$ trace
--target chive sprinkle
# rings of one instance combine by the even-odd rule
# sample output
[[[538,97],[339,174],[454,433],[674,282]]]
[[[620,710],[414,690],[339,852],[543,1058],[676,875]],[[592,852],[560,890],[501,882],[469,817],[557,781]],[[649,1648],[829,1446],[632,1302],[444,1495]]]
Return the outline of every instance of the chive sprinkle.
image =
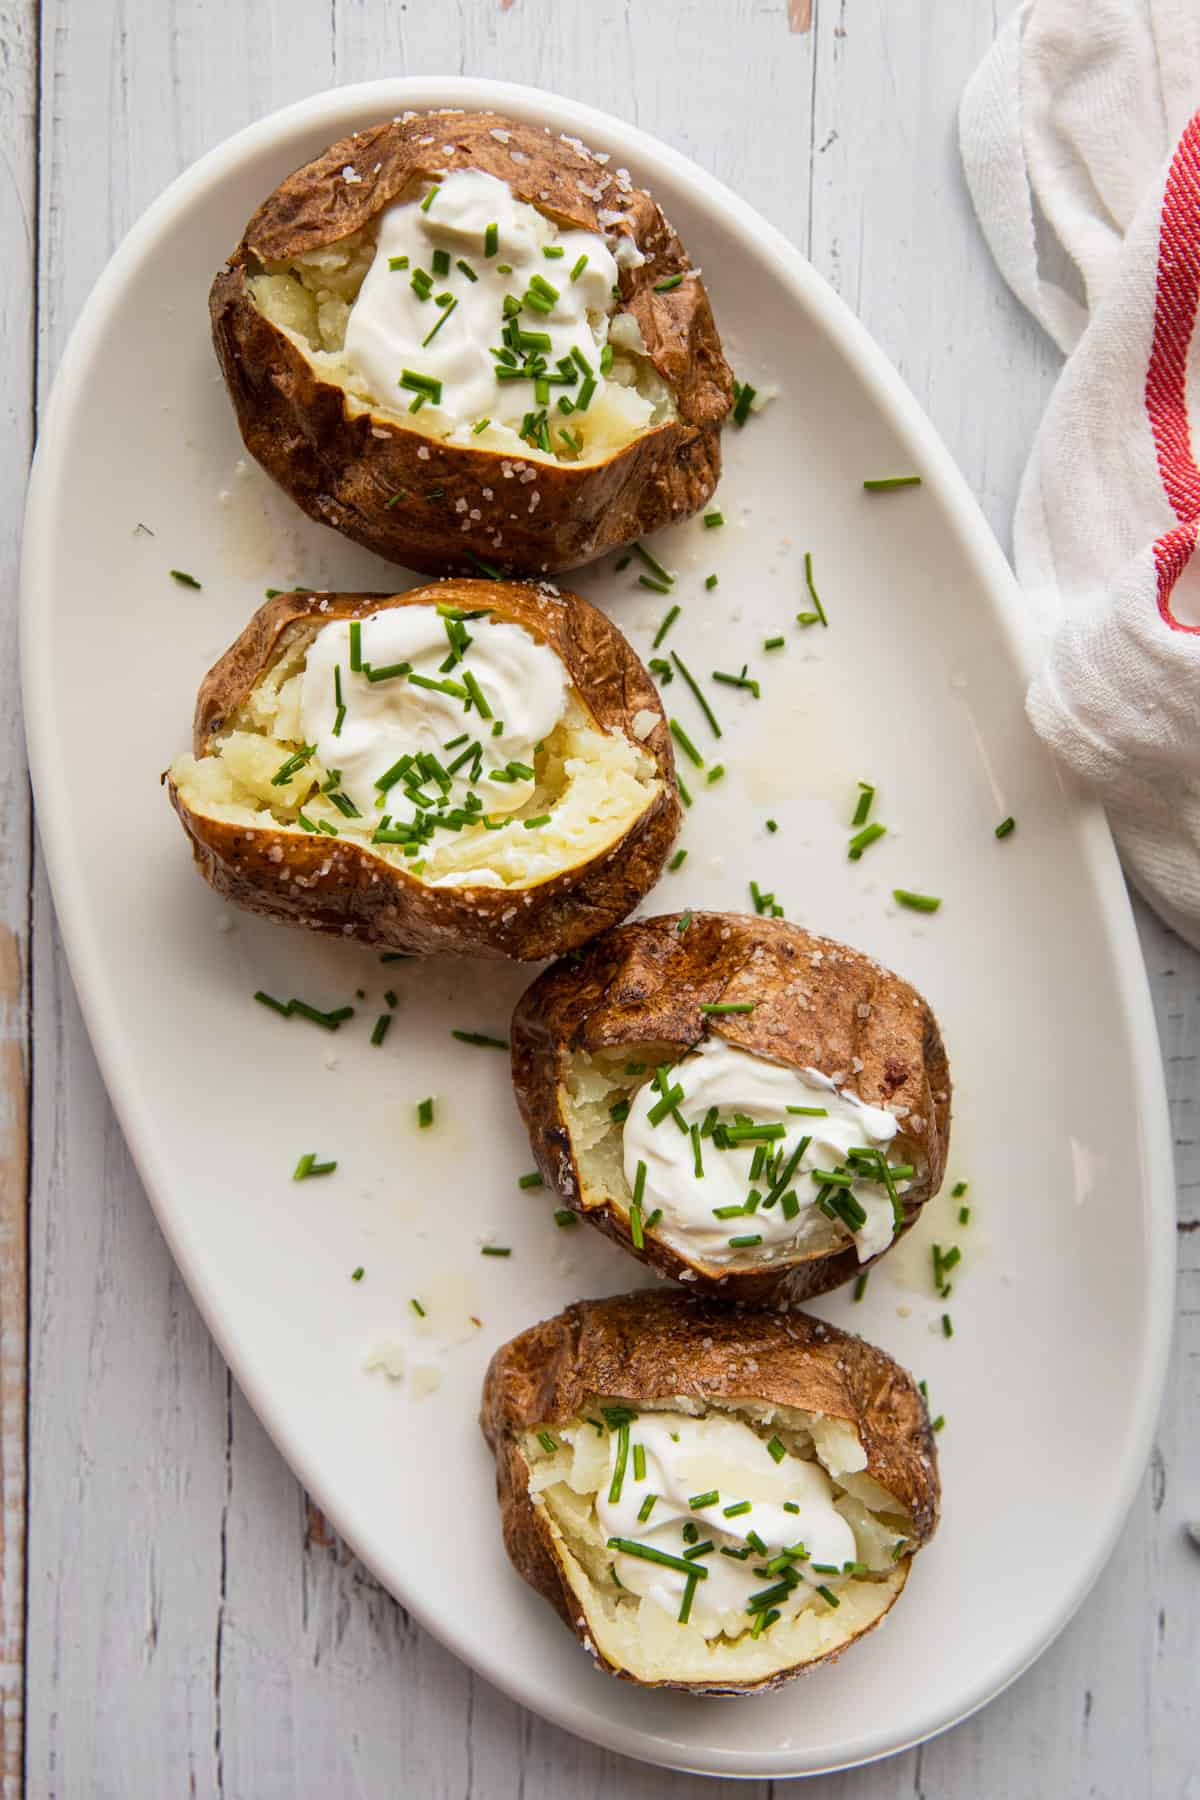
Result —
[[[389,1012],[378,1016],[371,1033],[370,1041],[372,1045],[377,1047],[382,1045],[392,1022],[392,1016]]]
[[[420,209],[423,213],[428,213],[433,202],[440,189],[440,184],[434,184],[422,202]]]
[[[577,1216],[572,1210],[563,1208],[555,1211],[553,1216],[556,1225],[561,1228],[572,1227],[577,1223]]]
[[[537,1440],[540,1445],[547,1453],[551,1454],[557,1451],[559,1447],[558,1442],[548,1430],[542,1430],[537,1433]]]
[[[816,618],[824,627],[828,627],[828,620],[824,610],[823,605],[814,584],[812,572],[812,558],[811,553],[805,552],[805,578],[807,588],[816,612]],[[797,615],[799,622],[812,622],[810,615]]]
[[[352,1273],[350,1279],[355,1283],[361,1282],[365,1273],[364,1267],[360,1264]]]
[[[573,266],[570,273],[570,280],[575,281],[583,271],[587,265],[589,259],[586,254],[581,254]]]
[[[652,644],[652,648],[656,649],[660,647],[666,634],[682,609],[676,604],[669,609],[658,629]]]
[[[680,286],[683,279],[683,273],[676,273],[654,284],[654,292],[668,292]]]
[[[965,1226],[970,1223],[971,1209],[969,1206],[963,1206],[959,1209],[958,1218],[959,1224]]]
[[[764,651],[772,651],[785,647],[785,638],[777,636],[763,640],[763,647]]]
[[[860,860],[864,850],[886,834],[886,828],[877,822],[866,825],[849,840],[847,855],[850,860]]]
[[[997,839],[1004,839],[1013,833],[1016,828],[1015,817],[1009,816],[996,827],[994,834]]]
[[[867,822],[876,791],[874,786],[865,782],[858,781],[859,795],[851,823],[855,827],[860,827]]]
[[[633,542],[630,547],[632,554],[638,557],[658,580],[664,582],[670,587],[673,583],[675,578],[656,557],[639,542]]]
[[[674,853],[667,866],[669,872],[674,872],[681,867],[687,856],[687,849],[681,848]]]
[[[921,484],[922,478],[918,475],[908,475],[895,477],[868,479],[863,480],[863,489],[870,492],[882,492]]]
[[[638,1522],[645,1523],[649,1518],[658,1497],[655,1493],[646,1494],[638,1513]]]
[[[957,1181],[952,1188],[951,1193],[951,1198],[960,1198],[967,1193],[969,1184],[965,1181]]]
[[[703,758],[682,726],[676,719],[670,718],[669,725],[672,735],[696,768],[702,769],[706,766]]]
[[[719,1491],[714,1489],[689,1498],[688,1505],[691,1510],[698,1510],[719,1504]]]
[[[940,1414],[931,1422],[931,1430],[935,1432],[941,1431],[945,1424],[945,1416]]]
[[[422,1129],[428,1128],[433,1124],[434,1116],[434,1097],[429,1097],[418,1102],[417,1113],[418,1127]]]
[[[954,1336],[952,1321],[948,1313],[941,1314],[941,1323],[943,1335],[948,1339]]]
[[[719,510],[715,510],[708,512],[703,515],[703,522],[706,528],[712,529],[721,527],[725,523],[723,515]]]
[[[169,572],[172,579],[179,585],[197,590],[202,588],[201,582],[187,572],[172,568]]]
[[[652,576],[643,574],[638,577],[640,585],[649,590],[662,594],[669,594],[671,590],[670,585]]]
[[[695,697],[715,737],[720,740],[722,734],[721,728],[698,684],[677,653],[672,651],[670,657]]]
[[[731,1237],[728,1241],[729,1247],[739,1248],[759,1246],[763,1241],[761,1235],[741,1235],[743,1236]]]
[[[781,1463],[787,1455],[786,1447],[777,1435],[772,1437],[767,1444],[768,1451],[777,1465]]]
[[[698,1580],[706,1578],[708,1571],[701,1565],[696,1565],[653,1546],[636,1540],[615,1537],[607,1540],[606,1547],[679,1571]]]
[[[518,1187],[523,1190],[540,1189],[544,1184],[540,1172],[533,1171],[520,1176],[517,1183]]]
[[[512,1255],[510,1247],[484,1243],[481,1247],[481,1254],[485,1256],[506,1258]]]
[[[707,576],[705,583],[706,589],[711,590],[717,587],[718,583],[718,576],[714,573]]]
[[[451,298],[429,332],[422,340],[422,347],[427,346],[437,334],[458,305],[458,298]]]
[[[752,1002],[736,1003],[720,1002],[722,1003],[701,1003],[699,1009],[701,1013],[712,1016],[743,1014],[749,1014],[753,1012],[757,1003]],[[729,1129],[738,1130],[735,1126]]]
[[[609,1503],[615,1505],[620,1499],[627,1464],[629,1449],[629,1422],[624,1422],[619,1425],[617,1432],[617,1448],[614,1469],[608,1495]]]
[[[927,913],[933,913],[938,911],[942,902],[940,898],[919,893],[912,890],[894,889],[893,896],[897,903],[912,910]]]
[[[484,236],[484,256],[490,258],[496,255],[498,250],[498,225],[495,221],[486,225]]]
[[[455,1039],[463,1043],[479,1047],[489,1047],[507,1051],[510,1047],[508,1040],[481,1033],[452,1029],[450,1035]]]
[[[853,1292],[853,1301],[857,1303],[861,1301],[865,1293],[869,1278],[869,1270],[859,1275],[855,1282]]]
[[[327,1175],[335,1171],[338,1165],[335,1160],[319,1162],[315,1153],[307,1153],[298,1160],[292,1179],[299,1181],[307,1178]]]

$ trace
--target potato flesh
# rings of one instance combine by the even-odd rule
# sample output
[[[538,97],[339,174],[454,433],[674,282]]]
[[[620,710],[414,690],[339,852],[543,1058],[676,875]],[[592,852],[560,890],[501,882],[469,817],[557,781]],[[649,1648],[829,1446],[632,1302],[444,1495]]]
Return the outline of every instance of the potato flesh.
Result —
[[[865,1468],[866,1455],[851,1423],[751,1400],[699,1403],[679,1398],[635,1405],[639,1412],[661,1409],[698,1415],[726,1410],[766,1435],[777,1434],[788,1448],[821,1464],[839,1492],[834,1505],[854,1531],[858,1558],[871,1572],[840,1585],[836,1610],[821,1599],[752,1640],[748,1629],[737,1637],[706,1638],[692,1623],[681,1625],[655,1602],[620,1589],[610,1575],[610,1556],[593,1503],[601,1481],[607,1478],[608,1444],[586,1420],[614,1401],[609,1397],[584,1407],[580,1419],[548,1427],[559,1448],[549,1453],[532,1431],[522,1441],[531,1498],[547,1522],[559,1560],[581,1607],[595,1645],[608,1661],[644,1682],[752,1683],[834,1652],[876,1622],[888,1609],[905,1581],[905,1558],[895,1559],[896,1544],[907,1544],[911,1521],[902,1505],[865,1475],[844,1472],[847,1462]],[[847,1490],[847,1484],[866,1481],[877,1497],[872,1507]]]
[[[531,796],[502,832],[480,828],[436,833],[416,860],[424,864],[419,878],[426,884],[522,889],[592,860],[618,841],[653,801],[662,785],[652,758],[622,735],[600,730],[573,689],[569,689],[566,710],[534,763],[538,780]],[[400,845],[370,845],[374,821],[347,819],[313,788],[325,782],[327,772],[315,756],[286,785],[274,786],[273,777],[299,745],[300,678],[311,630],[297,634],[250,694],[209,756],[180,756],[169,770],[184,803],[198,814],[251,828],[291,828],[303,836],[297,813],[334,825],[340,841],[355,842],[397,868],[413,868]],[[551,823],[527,832],[519,821],[548,814]]]
[[[574,1149],[582,1198],[586,1207],[611,1206],[626,1221],[633,1198],[623,1167],[623,1124],[611,1120],[611,1106],[633,1095],[652,1074],[657,1064],[678,1058],[678,1047],[632,1044],[592,1054],[583,1051],[570,1056],[565,1079],[559,1090],[560,1103]],[[775,1254],[777,1263],[837,1251],[853,1241],[847,1232],[812,1206],[797,1215],[797,1235]],[[760,1254],[751,1248],[733,1253],[721,1263],[718,1273],[756,1266]],[[702,1259],[689,1247],[686,1233],[657,1231],[663,1242],[698,1264]],[[644,1063],[646,1071],[628,1075],[627,1064]]]
[[[426,420],[391,406],[372,393],[361,375],[347,362],[343,353],[347,318],[376,250],[373,224],[333,244],[297,256],[287,265],[275,265],[249,278],[249,293],[259,311],[285,333],[312,365],[321,379],[345,390],[351,410],[368,410],[414,431],[424,431]],[[508,427],[495,423],[477,434],[474,419],[460,421],[450,436],[476,449],[491,449],[526,460],[570,465],[600,461],[620,451],[645,431],[677,416],[672,391],[645,355],[636,323],[629,315],[616,315],[622,328],[613,332],[614,355],[611,370],[586,412],[570,415],[571,434],[584,438],[579,453],[562,441],[551,456],[529,444]]]

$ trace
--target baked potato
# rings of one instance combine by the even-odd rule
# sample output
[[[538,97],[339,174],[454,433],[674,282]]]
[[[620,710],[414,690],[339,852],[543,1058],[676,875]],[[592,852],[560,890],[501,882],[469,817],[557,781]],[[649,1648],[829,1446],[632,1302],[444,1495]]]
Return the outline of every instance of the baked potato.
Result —
[[[289,593],[268,601],[200,685],[192,752],[175,760],[165,778],[202,874],[221,895],[267,917],[398,951],[539,959],[564,952],[625,915],[655,882],[680,820],[670,738],[654,684],[618,628],[585,600],[550,586],[450,580],[395,595]]]
[[[214,342],[247,450],[306,512],[391,560],[429,571],[539,574],[566,570],[696,510],[712,495],[720,472],[720,428],[732,404],[733,386],[703,283],[652,197],[578,141],[490,113],[405,114],[344,139],[282,182],[257,210],[209,296]]]
[[[837,1655],[881,1620],[905,1586],[913,1555],[936,1529],[939,1499],[936,1451],[924,1401],[910,1377],[883,1351],[804,1314],[753,1312],[675,1290],[581,1302],[516,1337],[494,1355],[485,1379],[480,1425],[494,1454],[505,1545],[515,1569],[551,1604],[602,1668],[638,1683],[719,1695],[764,1691]]]
[[[519,999],[512,1022],[512,1069],[516,1094],[541,1174],[566,1204],[659,1271],[706,1293],[761,1304],[804,1299],[854,1278],[906,1231],[942,1180],[948,1148],[951,1078],[936,1018],[913,987],[863,954],[779,919],[699,912],[638,920],[596,939],[582,954],[546,969]]]

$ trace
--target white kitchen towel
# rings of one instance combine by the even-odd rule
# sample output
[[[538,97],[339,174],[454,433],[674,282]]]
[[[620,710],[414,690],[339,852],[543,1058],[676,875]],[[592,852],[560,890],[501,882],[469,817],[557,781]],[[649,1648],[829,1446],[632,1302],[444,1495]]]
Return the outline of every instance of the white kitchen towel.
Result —
[[[1013,530],[1016,573],[1046,635],[1046,655],[1027,698],[1035,728],[1104,804],[1129,876],[1175,930],[1200,947],[1200,556],[1193,561],[1200,524],[1200,482],[1189,420],[1200,408],[1200,0],[1023,0],[962,98],[960,137],[965,174],[985,237],[1007,282],[1067,356],[1022,481]]]

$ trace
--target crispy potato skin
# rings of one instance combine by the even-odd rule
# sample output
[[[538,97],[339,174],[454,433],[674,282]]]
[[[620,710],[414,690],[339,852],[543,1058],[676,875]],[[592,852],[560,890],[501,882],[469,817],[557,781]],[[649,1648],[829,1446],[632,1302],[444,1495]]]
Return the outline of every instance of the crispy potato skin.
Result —
[[[516,1337],[494,1353],[485,1377],[479,1424],[496,1460],[497,1493],[506,1550],[517,1572],[549,1602],[580,1641],[592,1647],[602,1667],[633,1680],[601,1655],[555,1552],[550,1528],[528,1494],[528,1469],[519,1439],[530,1430],[564,1425],[596,1397],[638,1403],[675,1398],[759,1400],[848,1420],[857,1428],[869,1459],[866,1471],[909,1509],[917,1549],[936,1529],[940,1497],[936,1450],[925,1403],[910,1375],[882,1350],[804,1313],[764,1313],[678,1291],[642,1291],[609,1299],[579,1302]],[[713,1686],[668,1682],[650,1684],[705,1694],[763,1692],[817,1666],[817,1661],[779,1671],[764,1683]]]
[[[625,915],[654,884],[678,829],[680,812],[669,732],[653,682],[620,632],[601,612],[576,595],[526,584],[453,580],[396,594],[283,594],[265,604],[201,683],[194,720],[194,754],[202,758],[295,630],[368,615],[385,607],[441,603],[469,609],[487,605],[497,617],[520,625],[555,651],[598,726],[626,732],[637,710],[653,711],[656,723],[640,745],[656,763],[664,787],[626,833],[603,855],[532,887],[517,890],[482,887],[432,888],[362,845],[280,828],[249,829],[193,811],[168,778],[169,796],[191,840],[196,866],[218,893],[249,910],[279,921],[397,951],[538,960],[563,953]]]
[[[684,248],[647,192],[620,189],[602,166],[558,137],[494,114],[431,114],[387,122],[341,141],[281,183],[250,220],[241,243],[212,283],[210,310],[214,344],[247,450],[310,517],[337,529],[384,557],[432,573],[476,570],[472,555],[509,573],[533,575],[572,568],[700,508],[713,494],[720,474],[720,428],[732,405],[732,381],[706,293],[698,276],[663,294],[655,283],[692,268]],[[342,239],[438,174],[471,167],[494,175],[561,226],[605,234],[602,210],[625,215],[617,230],[631,236],[648,261],[621,271],[619,309],[637,319],[650,361],[673,388],[678,418],[650,430],[604,461],[584,465],[528,462],[537,479],[526,489],[513,474],[513,459],[496,451],[444,444],[366,410],[351,414],[339,387],[320,379],[304,355],[253,304],[246,274]],[[350,165],[362,179],[348,183],[341,172]]]
[[[914,1224],[922,1205],[940,1186],[948,1151],[951,1085],[948,1063],[937,1021],[928,1005],[909,984],[862,953],[778,919],[697,912],[681,936],[679,914],[639,920],[605,934],[578,957],[545,970],[518,1001],[512,1024],[512,1070],[517,1099],[541,1174],[567,1204],[641,1260],[700,1292],[757,1305],[804,1300],[854,1279],[864,1268],[854,1248],[736,1269],[690,1260],[649,1231],[640,1251],[632,1244],[627,1223],[610,1207],[585,1206],[575,1157],[559,1096],[570,1054],[626,1044],[660,1043],[678,1055],[708,1033],[788,1067],[845,1073],[863,1101],[910,1108],[895,1141],[905,1160],[926,1162],[929,1174],[904,1196],[905,1222],[893,1242]],[[755,1001],[754,1013],[709,1018],[699,1012],[701,1003]]]

